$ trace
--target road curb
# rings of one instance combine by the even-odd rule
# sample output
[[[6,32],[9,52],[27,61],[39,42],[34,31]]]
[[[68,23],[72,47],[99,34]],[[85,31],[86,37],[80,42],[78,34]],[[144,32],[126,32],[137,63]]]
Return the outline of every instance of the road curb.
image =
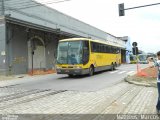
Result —
[[[132,77],[133,76],[128,76],[124,78],[124,81],[130,83],[128,84],[133,84],[139,86],[152,87],[158,88],[156,87],[158,86],[152,83],[148,84],[150,83],[144,83],[135,81],[132,79],[128,77]]]

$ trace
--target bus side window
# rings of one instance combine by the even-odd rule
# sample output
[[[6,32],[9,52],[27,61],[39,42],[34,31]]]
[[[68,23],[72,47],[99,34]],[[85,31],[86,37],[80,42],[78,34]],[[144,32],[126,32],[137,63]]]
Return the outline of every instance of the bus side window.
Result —
[[[114,47],[113,46],[114,54],[116,53],[116,48]]]
[[[121,53],[120,52],[119,48],[117,48],[116,51],[117,54]]]
[[[100,51],[98,52],[102,53],[103,52],[103,48],[102,44],[99,44],[100,48]]]
[[[105,53],[105,45],[103,45],[102,48],[102,52]]]
[[[113,53],[113,49],[111,45],[110,48],[110,53]]]
[[[113,52],[115,55],[116,50],[114,46],[113,48]]]
[[[107,52],[106,51],[106,48],[104,44],[103,46],[103,53]]]
[[[89,60],[89,42],[88,41],[84,41],[83,44],[83,64],[87,64]]]
[[[97,52],[97,46],[95,42],[91,42],[91,52]]]
[[[96,52],[100,52],[100,44],[99,43],[95,43],[96,45]]]
[[[106,53],[110,53],[110,48],[107,44],[106,47]]]

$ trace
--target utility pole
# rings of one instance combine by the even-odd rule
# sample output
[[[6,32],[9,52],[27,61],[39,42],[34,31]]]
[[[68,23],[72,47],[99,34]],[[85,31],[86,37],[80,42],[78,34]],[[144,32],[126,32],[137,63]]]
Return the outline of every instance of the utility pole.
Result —
[[[1,7],[0,11],[0,15],[4,16],[5,9],[4,4],[4,0],[0,0],[0,9]]]

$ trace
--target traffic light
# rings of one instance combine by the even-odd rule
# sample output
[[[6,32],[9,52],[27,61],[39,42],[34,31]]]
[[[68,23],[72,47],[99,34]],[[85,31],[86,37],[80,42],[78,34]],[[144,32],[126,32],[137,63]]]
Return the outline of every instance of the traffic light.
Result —
[[[138,43],[137,42],[133,42],[132,45],[133,47],[137,47]]]
[[[134,55],[137,55],[138,53],[138,47],[133,47],[132,50]]]
[[[124,7],[124,3],[122,3],[118,5],[119,9],[119,16],[124,16],[125,14]]]

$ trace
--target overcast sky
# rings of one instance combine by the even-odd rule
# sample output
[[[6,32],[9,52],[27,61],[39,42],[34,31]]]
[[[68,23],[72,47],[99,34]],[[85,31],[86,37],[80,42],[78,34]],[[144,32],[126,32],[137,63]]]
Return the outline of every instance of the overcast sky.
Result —
[[[125,8],[133,7],[141,5],[151,4],[156,3],[160,3],[160,0],[73,0],[65,2],[54,4],[50,4],[49,6],[59,11],[78,19],[89,24],[107,32],[114,35],[118,37],[121,36],[129,36],[132,42],[137,41],[140,49],[145,51],[146,52],[156,52],[160,50],[160,5],[130,10],[125,11],[125,16],[121,17],[118,16],[118,5],[119,3],[123,3],[125,4]],[[40,1],[48,1],[46,0],[37,0]]]

